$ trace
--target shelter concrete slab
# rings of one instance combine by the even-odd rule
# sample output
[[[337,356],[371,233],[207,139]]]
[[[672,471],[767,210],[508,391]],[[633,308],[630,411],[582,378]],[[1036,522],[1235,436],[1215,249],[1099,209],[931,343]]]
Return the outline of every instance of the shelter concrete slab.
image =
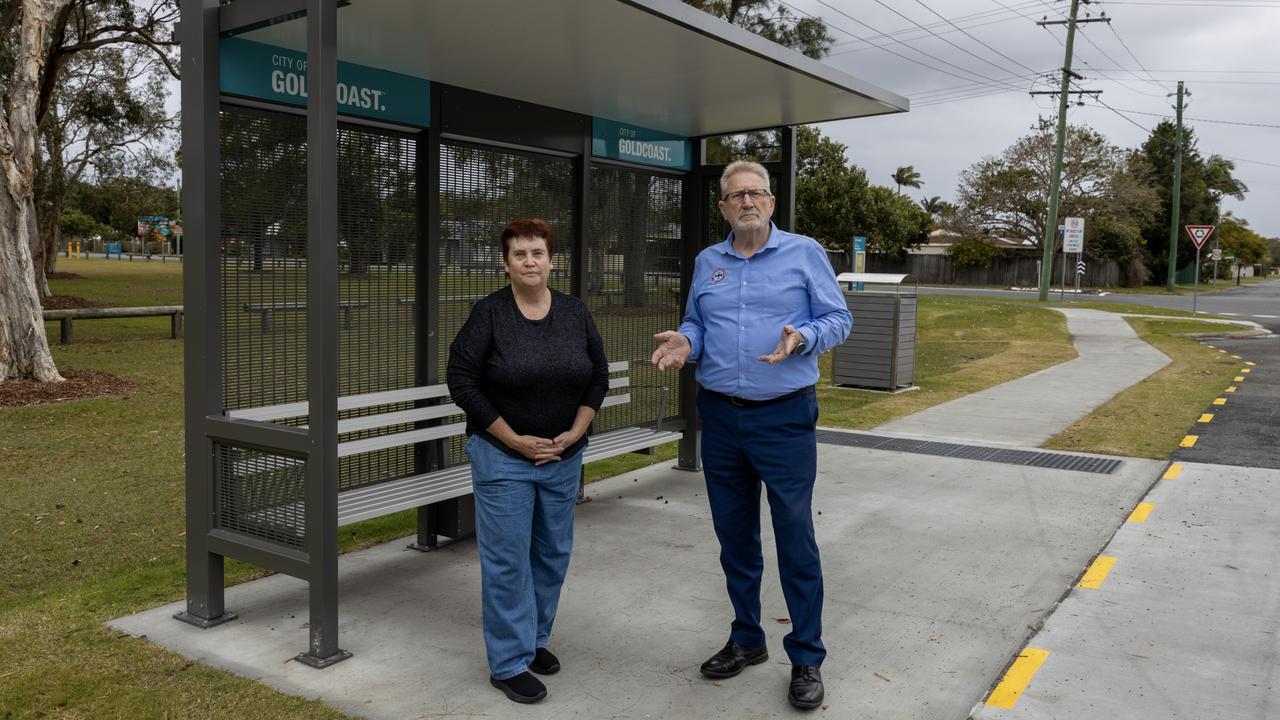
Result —
[[[1170,362],[1168,357],[1139,338],[1122,316],[1101,311],[1070,308],[1054,308],[1065,315],[1078,357],[1045,370],[939,405],[877,427],[877,431],[938,440],[993,443],[1037,447],[1125,389],[1156,372]]]
[[[983,720],[1041,720],[1077,717],[1259,720],[1280,716],[1280,634],[1280,556],[1272,550],[1280,543],[1280,470],[1186,463],[1177,479],[1161,480],[1144,500],[1155,505],[1145,522],[1125,522],[1102,554],[1117,561],[1098,589],[1074,589],[1028,645],[1050,653],[1012,709],[981,706],[974,716]]]
[[[341,646],[355,657],[321,672],[288,660],[306,644],[306,587],[280,575],[229,588],[227,604],[241,619],[203,631],[171,619],[180,602],[115,620],[111,625],[187,656],[366,718],[398,718],[468,716],[539,718],[769,718],[795,715],[784,699],[789,673],[781,638],[788,632],[766,512],[764,614],[772,652],[771,661],[730,680],[712,682],[699,677],[698,664],[724,643],[731,620],[701,475],[656,466],[588,486],[591,501],[578,510],[576,546],[552,643],[565,669],[549,679],[550,696],[537,706],[515,706],[488,685],[480,628],[479,570],[474,543],[464,541],[425,556],[392,542],[341,559]],[[1127,459],[1113,475],[1041,469],[822,444],[814,515],[826,575],[827,710],[822,716],[915,720],[965,718],[1091,557],[1100,549],[1163,467],[1161,463]]]

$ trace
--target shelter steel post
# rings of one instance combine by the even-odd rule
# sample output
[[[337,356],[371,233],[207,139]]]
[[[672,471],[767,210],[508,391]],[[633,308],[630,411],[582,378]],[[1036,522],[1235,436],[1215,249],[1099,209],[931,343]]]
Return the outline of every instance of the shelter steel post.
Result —
[[[308,213],[307,274],[308,301],[307,342],[307,382],[309,409],[309,453],[306,470],[306,543],[309,559],[309,648],[294,659],[313,667],[325,668],[351,656],[338,647],[337,520],[337,450],[338,344],[337,191],[336,4],[329,0],[307,0],[307,189]]]
[[[439,197],[440,191],[439,169],[440,165],[441,92],[439,84],[432,84],[430,103],[431,113],[430,124],[426,132],[420,135],[416,158],[419,194],[417,198],[417,246],[415,276],[415,385],[422,386],[440,382],[438,362],[438,334],[433,330],[438,327],[439,304],[436,300],[439,286],[441,246]],[[416,508],[416,537],[410,548],[422,551],[437,549],[438,508],[429,505]],[[442,467],[448,459],[446,440],[418,444],[415,448],[415,461],[418,473]]]
[[[220,413],[222,386],[219,350],[219,248],[220,224],[219,173],[219,0],[183,0],[180,25],[182,78],[183,206],[185,224],[196,240],[183,266],[185,312],[192,314],[195,331],[187,335],[184,348],[184,394],[187,593],[185,610],[174,615],[178,619],[206,629],[237,617],[224,607],[224,558],[210,549],[209,535],[214,526],[213,445],[205,430],[205,418]]]
[[[797,169],[797,132],[794,126],[779,127],[780,151],[780,163],[777,204],[775,212],[775,222],[781,227],[789,231],[795,232],[795,180]]]
[[[681,318],[686,310],[695,260],[701,249],[703,237],[709,224],[707,214],[706,199],[703,195],[706,138],[692,138],[693,154],[696,159],[695,168],[683,177],[682,183],[681,286],[683,293],[681,300]],[[686,424],[678,444],[677,469],[692,471],[700,471],[700,431],[696,400],[697,387],[694,367],[688,365],[680,371],[679,379],[680,397],[680,415]]]

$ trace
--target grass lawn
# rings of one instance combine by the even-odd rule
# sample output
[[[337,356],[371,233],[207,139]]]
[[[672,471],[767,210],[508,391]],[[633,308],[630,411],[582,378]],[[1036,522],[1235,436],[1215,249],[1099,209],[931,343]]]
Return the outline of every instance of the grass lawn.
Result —
[[[1221,325],[1188,320],[1132,318],[1128,320],[1141,337],[1171,358],[1171,363],[1145,380],[1124,391],[1046,443],[1045,448],[1158,459],[1167,459],[1200,414],[1218,397],[1240,366],[1240,362],[1209,348],[1187,334],[1194,333],[1222,333],[1226,328]]]
[[[103,370],[125,376],[139,384],[136,393],[126,398],[104,398],[22,408],[0,408],[0,533],[7,542],[0,564],[0,639],[19,659],[0,668],[0,718],[23,717],[342,717],[319,703],[283,695],[258,683],[192,663],[141,640],[117,634],[102,625],[108,619],[182,598],[184,590],[182,399],[182,342],[166,339],[165,319],[87,321],[77,328],[77,344],[53,347],[60,367]],[[1075,357],[1062,316],[1044,308],[983,298],[927,296],[920,299],[916,381],[921,390],[891,395],[830,387],[827,360],[823,360],[822,424],[863,429]],[[180,270],[176,264],[62,259],[59,270],[81,274],[83,279],[54,281],[55,291],[120,306],[180,302]],[[412,533],[412,511],[342,528],[341,547],[347,551]],[[655,456],[627,456],[588,466],[593,480],[674,456],[674,446],[666,446]],[[1162,332],[1156,340],[1180,345],[1189,358],[1216,368],[1217,357],[1197,354],[1195,342]],[[228,583],[239,583],[264,573],[255,567],[228,561]],[[1180,433],[1208,400],[1195,404],[1178,426]],[[1077,449],[1097,449],[1095,439],[1084,438]]]

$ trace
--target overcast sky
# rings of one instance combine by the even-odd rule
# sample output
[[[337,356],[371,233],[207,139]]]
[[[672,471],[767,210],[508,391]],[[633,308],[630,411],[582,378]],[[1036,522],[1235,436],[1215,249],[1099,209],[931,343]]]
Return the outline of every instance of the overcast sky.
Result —
[[[1066,27],[1039,27],[1037,19],[1063,20],[1071,7],[1069,1],[1023,0],[785,0],[796,10],[823,18],[837,42],[826,63],[912,100],[910,113],[824,124],[821,131],[849,147],[850,160],[867,170],[871,181],[892,186],[891,175],[898,166],[913,165],[926,185],[909,193],[914,197],[935,196],[954,201],[959,172],[985,156],[996,155],[1030,130],[1038,116],[1057,117],[1055,96],[1030,97],[1026,91],[1056,88],[1058,81],[1036,76],[1062,67]],[[1143,142],[1160,117],[1172,117],[1177,80],[1184,80],[1190,93],[1183,122],[1194,129],[1201,155],[1219,154],[1237,161],[1235,174],[1251,188],[1244,201],[1224,199],[1223,208],[1247,219],[1254,230],[1267,237],[1280,236],[1280,0],[1112,0],[1081,5],[1081,17],[1104,14],[1113,21],[1079,26],[1072,68],[1086,77],[1077,87],[1103,91],[1098,99],[1116,111],[1092,101],[1069,110],[1069,122],[1089,124],[1120,146],[1133,147]],[[1270,125],[1266,127],[1205,122],[1209,120]],[[961,33],[938,16],[964,29]]]

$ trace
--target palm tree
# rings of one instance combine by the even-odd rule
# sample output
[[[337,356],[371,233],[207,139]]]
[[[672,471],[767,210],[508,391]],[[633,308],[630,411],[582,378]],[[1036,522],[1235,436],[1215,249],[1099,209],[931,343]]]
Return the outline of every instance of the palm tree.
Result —
[[[941,211],[943,206],[943,202],[939,196],[933,196],[921,199],[920,204],[923,210],[932,217],[936,217]]]
[[[919,172],[914,171],[913,166],[909,165],[903,167],[899,167],[891,177],[897,186],[897,190],[899,195],[901,194],[901,187],[905,186],[919,189],[924,183],[920,178],[921,176]]]

